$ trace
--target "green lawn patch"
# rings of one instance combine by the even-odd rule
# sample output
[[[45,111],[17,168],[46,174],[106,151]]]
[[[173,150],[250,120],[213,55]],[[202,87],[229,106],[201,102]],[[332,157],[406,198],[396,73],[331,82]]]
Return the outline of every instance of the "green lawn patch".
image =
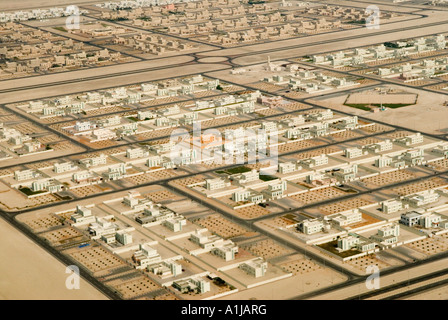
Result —
[[[32,191],[30,188],[26,187],[22,187],[24,188],[19,188],[19,192],[20,191],[26,195],[28,196],[32,195],[41,194],[39,193],[43,193],[46,191]]]
[[[234,174],[243,173],[251,171],[251,169],[244,166],[241,166],[239,167],[228,169],[225,171],[229,174]]]
[[[259,177],[260,180],[265,181],[271,181],[279,178],[273,176],[260,174]]]
[[[355,108],[364,110],[366,111],[370,111],[371,109],[369,106],[381,107],[381,104],[380,104],[374,103],[376,104],[344,104],[344,105]],[[413,104],[391,104],[383,103],[382,106],[386,108],[392,108],[392,109],[404,107],[412,105],[415,105]]]
[[[371,109],[370,107],[367,107],[367,104],[344,104],[347,106],[363,110],[368,111],[372,110]]]
[[[69,32],[63,27],[53,27],[53,29],[64,32]]]
[[[383,104],[384,107],[389,108],[397,108],[409,106],[414,104]],[[374,104],[374,106],[376,106],[380,107],[380,104]]]

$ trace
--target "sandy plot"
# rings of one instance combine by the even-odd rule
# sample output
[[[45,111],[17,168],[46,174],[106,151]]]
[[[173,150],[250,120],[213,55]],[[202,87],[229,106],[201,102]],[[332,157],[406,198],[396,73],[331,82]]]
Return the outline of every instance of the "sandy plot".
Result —
[[[311,106],[303,103],[297,102],[293,102],[286,104],[282,105],[282,108],[288,110],[292,111],[308,109],[309,108],[311,108]]]
[[[202,176],[191,176],[193,177],[189,177],[176,180],[175,183],[182,186],[187,186],[193,184],[194,184],[205,181],[203,180],[206,178]]]
[[[129,177],[125,179],[137,185],[146,183],[154,181],[166,179],[172,177],[176,175],[171,169],[165,169],[167,170],[162,170],[150,172],[142,174]]]
[[[88,158],[97,157],[101,155],[102,154],[107,155],[111,155],[122,152],[125,152],[128,147],[124,146],[120,147],[119,147],[106,150],[102,150],[97,152],[92,152],[84,154],[83,159]],[[110,160],[111,159],[108,159],[108,163]]]
[[[329,154],[340,151],[340,149],[336,147],[326,147],[322,148],[314,150],[301,153],[299,153],[292,155],[294,158],[301,159],[307,159],[313,157],[318,156],[322,154]]]
[[[278,115],[276,114],[281,114],[282,112],[280,109],[276,108],[268,108],[270,109],[265,109],[257,111],[256,113],[261,116],[263,117],[267,116]]]
[[[289,92],[284,94],[285,97],[293,99],[299,99],[306,95],[304,92],[295,91],[291,91]]]
[[[270,211],[264,208],[257,205],[253,205],[251,206],[250,206],[238,209],[235,210],[238,216],[245,219],[253,219],[270,213]]]
[[[119,291],[120,295],[125,299],[129,299],[150,293],[150,292],[161,288],[157,284],[146,277],[143,276],[136,279],[129,281],[125,281],[117,279],[106,283],[108,285],[113,287]]]
[[[221,163],[225,161],[221,161],[209,160],[211,161],[206,161],[201,164],[204,168],[209,169],[213,169],[222,167],[225,164]]]
[[[369,137],[364,139],[359,140],[358,139],[356,143],[361,146],[364,146],[376,143],[383,141],[379,139],[374,137]]]
[[[26,201],[31,203],[30,207],[38,206],[59,201],[59,198],[52,194],[45,194],[47,195],[37,196],[36,197],[29,199]]]
[[[37,216],[33,214],[29,214],[21,215],[16,219],[31,228],[35,233],[41,232],[49,229],[54,227],[63,225],[62,221],[52,214],[48,213],[49,214],[40,214]]]
[[[66,131],[62,128],[72,125],[75,125],[75,122],[71,121],[72,122],[66,122],[53,124],[49,126],[49,127],[53,129],[64,133]]]
[[[249,86],[256,89],[268,92],[276,92],[280,90],[284,90],[286,88],[284,87],[273,84],[264,82],[258,82],[260,83],[248,84],[248,86]]]
[[[396,193],[401,196],[412,194],[423,191],[431,189],[442,186],[447,184],[447,181],[443,179],[436,177],[434,177],[423,181],[414,183],[399,187],[391,189],[390,191]]]
[[[26,122],[22,123],[16,124],[12,126],[11,127],[19,131],[23,134],[26,134],[41,133],[46,131],[30,123]]]
[[[295,151],[309,148],[314,147],[320,144],[324,144],[323,142],[313,141],[303,140],[301,141],[296,141],[291,143],[283,144],[279,146],[278,147],[278,153],[280,154]]]
[[[31,208],[45,204],[55,202],[60,200],[58,198],[52,194],[48,194],[37,196],[32,198],[28,198],[24,196],[21,192],[17,191],[18,190],[8,188],[1,190],[0,195],[0,204],[8,210],[13,210],[15,211],[27,208]]]
[[[410,80],[406,82],[407,85],[416,86],[422,86],[432,83],[428,80]]]
[[[239,91],[244,89],[243,87],[232,85],[228,86],[225,86],[223,89],[224,92],[234,92]]]
[[[428,89],[434,90],[438,90],[444,92],[444,89],[448,87],[448,84],[444,82],[444,83],[437,84],[435,85],[425,87]],[[446,80],[444,81],[448,80],[445,75],[445,77],[441,77],[439,78]]]
[[[378,65],[389,64],[394,63],[399,61],[398,59],[394,58],[387,58],[389,59],[384,59],[380,60],[370,61],[366,63],[369,66],[374,66]]]
[[[349,95],[345,103],[346,104],[374,104],[380,101],[385,104],[415,104],[417,98],[417,94],[407,93],[402,93],[392,94],[386,95],[373,92],[360,92],[356,93],[353,93]]]
[[[361,134],[351,130],[347,130],[345,131],[344,131],[329,135],[330,138],[331,136],[334,140],[338,141],[342,141],[359,137],[363,136]]]
[[[147,106],[152,106],[160,104],[166,104],[179,101],[182,99],[178,97],[166,97],[168,98],[163,98],[152,100],[146,103]]]
[[[376,186],[383,186],[395,183],[401,181],[412,179],[416,177],[416,175],[408,170],[404,169],[405,170],[398,170],[381,174],[375,176],[362,179],[362,182]]]
[[[85,185],[87,186],[78,187],[70,190],[72,193],[79,197],[84,197],[89,195],[96,194],[103,192],[103,188],[102,190],[98,185]]]
[[[105,249],[99,246],[97,247],[92,247],[85,249],[78,250],[74,252],[69,253],[70,256],[85,266],[86,268],[95,273],[96,272],[109,269],[114,268],[125,265],[124,262]]]
[[[263,168],[271,166],[271,164],[270,162],[266,160],[266,161],[257,162],[252,164],[247,164],[245,166],[250,169],[252,170],[253,169],[259,170]],[[247,159],[246,162],[247,163]]]
[[[412,134],[412,132],[406,131],[394,131],[396,132],[388,133],[387,136],[388,138],[393,139],[402,138],[407,136],[411,134]]]
[[[153,131],[142,133],[135,135],[135,138],[139,141],[158,138],[170,136],[173,131],[177,129],[175,128],[167,128],[165,129],[155,130]],[[158,145],[159,143],[163,143],[165,142],[158,141]]]
[[[68,228],[62,228],[52,231],[51,231],[41,234],[41,236],[47,240],[53,245],[57,245],[65,243],[70,239],[81,238],[83,237],[83,234],[77,230],[71,227],[66,227]]]
[[[292,253],[293,251],[280,245],[272,239],[265,239],[267,240],[262,240],[252,244],[248,245],[243,245],[242,247],[250,252],[256,256],[260,256],[267,260],[278,257],[286,255]]]
[[[444,237],[442,236],[437,236],[433,238],[428,238],[421,240],[409,243],[405,245],[411,248],[424,254],[431,255],[437,254],[439,253],[446,252],[448,249],[448,237],[445,233]]]
[[[37,140],[43,144],[47,144],[57,142],[61,140],[62,139],[53,134],[49,134],[41,137],[36,138],[36,140]]]
[[[94,142],[90,142],[86,140],[80,139],[80,142],[94,149],[101,149],[110,147],[118,145],[117,144],[117,142],[113,140],[106,140]]]
[[[391,128],[391,127],[386,126],[381,124],[376,123],[372,125],[370,125],[359,129],[368,133],[373,133],[384,132],[392,129]]]
[[[290,198],[294,199],[302,204],[308,204],[318,202],[329,199],[335,198],[346,194],[347,193],[343,191],[334,187],[330,187],[326,188],[323,188],[290,196]]]
[[[194,222],[199,225],[220,236],[227,239],[245,234],[250,231],[226,219],[218,214],[213,215],[209,216],[200,219]]]
[[[15,170],[7,169],[0,169],[0,176],[4,176],[13,174]]]
[[[296,116],[298,114],[282,114],[284,115],[273,117],[275,118],[271,118],[272,121],[279,121],[287,119],[289,119]]]
[[[382,221],[364,213],[362,213],[362,221],[355,224],[352,224],[348,227],[351,229],[359,228],[364,226],[379,222]]]
[[[325,215],[334,214],[340,212],[349,210],[370,204],[374,203],[373,202],[360,198],[353,198],[355,199],[350,199],[327,205],[317,207],[321,213]]]
[[[430,165],[434,166],[436,169],[440,171],[445,170],[448,168],[448,159],[442,159],[430,163]]]
[[[39,119],[39,121],[43,124],[48,124],[61,121],[61,117],[57,116],[52,116],[54,117],[48,117]]]
[[[174,295],[168,292],[161,291],[161,292],[157,294],[150,297],[145,296],[140,298],[135,299],[137,300],[181,300]]]
[[[242,128],[246,128],[253,127],[259,125],[259,122],[255,121],[250,121],[252,122],[239,123],[241,124],[234,125],[230,125],[223,128],[218,129],[223,132],[224,130],[229,129],[238,129],[242,127]],[[237,121],[241,121],[241,119],[239,117]]]
[[[15,115],[9,114],[7,115],[3,115],[0,117],[0,121],[3,122],[11,122],[15,121],[13,122],[24,120]]]
[[[279,267],[285,271],[293,274],[294,275],[301,275],[321,269],[322,269],[322,267],[314,262],[308,259],[302,258],[303,259],[298,259],[286,262],[278,265]]]
[[[73,144],[73,143],[66,141],[62,141],[51,145],[51,148],[56,151],[71,151],[71,153],[78,152],[84,150],[83,148]]]
[[[362,271],[366,271],[366,268],[372,265],[376,266],[380,269],[382,269],[390,267],[390,265],[384,261],[383,261],[379,259],[374,254],[372,255],[368,255],[361,257],[355,258],[345,262],[344,263],[349,265],[357,269]]]
[[[161,202],[167,200],[177,200],[181,199],[181,197],[167,190],[161,190],[163,191],[158,191],[145,194],[145,196],[155,203]]]
[[[68,299],[85,300],[108,299],[84,279],[81,279],[79,290],[68,290],[65,284],[67,279],[66,266],[45,250],[5,221],[0,220],[0,250],[1,254],[0,269],[1,278],[0,295],[1,300],[61,300]]]
[[[195,93],[192,95],[196,98],[201,98],[209,96],[216,95],[216,91],[211,91],[212,90],[208,91],[203,91]]]
[[[272,230],[275,230],[279,228],[283,228],[296,223],[295,221],[289,219],[285,216],[281,216],[283,217],[277,217],[270,219],[266,219],[262,221],[261,221],[258,223]]]
[[[201,126],[203,129],[213,127],[224,125],[231,123],[239,122],[242,120],[238,117],[234,116],[228,116],[230,117],[225,117],[217,119],[206,120],[206,121],[201,122]]]
[[[25,165],[30,169],[34,169],[37,170],[48,167],[52,167],[55,163],[58,163],[58,161],[54,160],[48,160],[50,161],[46,161],[34,163],[29,164]]]
[[[108,106],[102,108],[86,110],[86,112],[85,110],[86,116],[90,116],[103,115],[109,113],[123,111],[124,108],[119,106]]]

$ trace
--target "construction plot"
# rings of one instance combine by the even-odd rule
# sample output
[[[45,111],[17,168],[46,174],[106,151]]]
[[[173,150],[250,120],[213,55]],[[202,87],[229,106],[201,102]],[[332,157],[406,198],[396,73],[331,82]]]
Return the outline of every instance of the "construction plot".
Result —
[[[366,185],[367,186],[383,186],[392,184],[397,182],[404,181],[412,179],[416,177],[416,175],[408,170],[398,170],[390,172],[389,172],[366,178],[362,180]]]
[[[36,233],[48,230],[54,227],[63,225],[63,222],[59,218],[55,216],[50,213],[40,214],[36,214],[27,214],[18,216],[17,219],[19,222],[23,223],[32,229],[32,231]]]
[[[292,152],[314,147],[324,144],[323,142],[303,140],[304,141],[297,141],[289,143],[286,143],[278,146],[278,152],[279,154]]]
[[[416,193],[435,188],[447,185],[447,181],[441,178],[435,177],[431,178],[423,181],[414,183],[399,187],[391,189],[390,191],[394,193],[396,193],[400,196],[408,195]]]
[[[242,245],[242,247],[250,252],[256,256],[260,256],[267,260],[278,257],[284,256],[293,252],[292,250],[282,246],[273,240],[269,239],[265,239],[248,245]]]
[[[370,201],[357,197],[359,198],[350,199],[334,203],[328,205],[320,206],[317,208],[322,214],[327,215],[345,211],[364,206],[374,203]]]
[[[172,170],[161,170],[157,171],[154,171],[138,175],[130,176],[132,177],[127,177],[126,179],[136,185],[138,185],[160,180],[166,179],[172,177],[176,175]]]
[[[245,207],[238,209],[235,210],[238,216],[244,219],[252,219],[257,218],[270,213],[270,211],[258,205],[253,205],[251,206]]]
[[[360,130],[364,131],[369,134],[371,134],[383,132],[392,130],[392,128],[384,125],[375,123],[375,124],[367,126],[360,128]]]
[[[243,235],[247,235],[250,231],[226,219],[218,214],[214,214],[198,220],[193,222],[199,225],[220,236],[227,239]]]
[[[83,186],[71,189],[70,190],[72,193],[79,197],[84,197],[100,193],[104,192],[104,189],[97,185],[85,185],[87,186]]]
[[[110,281],[105,284],[111,286],[116,289],[123,298],[124,299],[131,299],[140,296],[145,295],[151,292],[162,288],[148,278],[143,276],[137,278],[130,281],[123,280],[119,279]]]
[[[76,240],[80,240],[83,238],[83,234],[79,231],[71,227],[66,227],[68,228],[61,228],[41,234],[40,235],[48,241],[54,246],[60,245],[72,241]]]
[[[310,259],[304,257],[302,258],[301,258],[290,261],[284,263],[278,264],[279,267],[285,271],[291,273],[295,276],[296,275],[301,275],[309,273],[317,270],[321,270],[322,268],[321,266],[314,262]]]
[[[344,262],[344,264],[346,264],[358,270],[365,272],[368,267],[371,266],[377,266],[380,270],[383,269],[390,267],[391,265],[377,258],[378,257],[374,254],[370,254],[372,255],[366,255],[361,257],[355,258],[349,260]]]
[[[448,159],[442,159],[430,163],[430,165],[434,167],[434,169],[438,170],[439,171],[444,171],[448,169]]]
[[[329,137],[334,139],[336,141],[343,141],[345,140],[357,138],[362,136],[363,135],[359,133],[352,130],[348,130],[344,131],[336,133],[329,135]]]
[[[336,198],[347,194],[346,192],[340,189],[333,187],[326,187],[328,188],[323,188],[302,193],[290,196],[289,198],[291,198],[303,204],[301,205],[314,203],[329,199]]]
[[[316,149],[316,150],[299,153],[291,155],[293,157],[300,160],[302,159],[306,159],[322,155],[323,154],[331,154],[342,150],[336,147],[323,147],[325,148]]]
[[[82,264],[93,273],[109,270],[115,268],[126,265],[123,261],[105,249],[98,246],[85,249],[68,250],[67,253],[73,258],[78,261]]]
[[[153,202],[158,203],[168,200],[172,200],[173,201],[182,199],[181,197],[165,189],[163,189],[159,191],[150,192],[144,195]]]
[[[409,247],[417,251],[429,256],[445,252],[448,250],[448,234],[445,234],[441,236],[436,236],[433,238],[427,238],[406,244]]]

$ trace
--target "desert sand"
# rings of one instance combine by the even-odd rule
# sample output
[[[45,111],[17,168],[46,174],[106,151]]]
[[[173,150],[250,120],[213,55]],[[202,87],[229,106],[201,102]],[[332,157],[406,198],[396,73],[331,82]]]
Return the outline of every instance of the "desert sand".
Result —
[[[80,289],[68,290],[65,285],[66,280],[69,275],[65,273],[66,267],[60,262],[2,219],[0,219],[0,250],[2,257],[0,261],[0,299],[5,300],[13,300],[17,299],[32,300],[36,299],[69,300],[101,300],[108,299],[103,294],[87,282],[81,279],[80,284]]]

